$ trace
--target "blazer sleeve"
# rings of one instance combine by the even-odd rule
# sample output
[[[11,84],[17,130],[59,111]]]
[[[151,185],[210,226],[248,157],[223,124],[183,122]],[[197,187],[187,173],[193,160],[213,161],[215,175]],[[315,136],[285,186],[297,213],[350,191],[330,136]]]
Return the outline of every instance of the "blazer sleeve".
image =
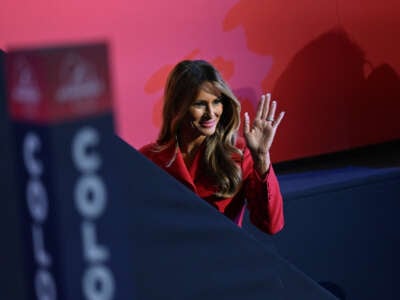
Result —
[[[280,231],[284,225],[283,202],[279,184],[272,165],[263,179],[255,169],[252,157],[247,147],[245,147],[242,160],[242,174],[244,182],[244,193],[247,200],[247,205],[251,222],[261,230],[270,234],[274,234]]]

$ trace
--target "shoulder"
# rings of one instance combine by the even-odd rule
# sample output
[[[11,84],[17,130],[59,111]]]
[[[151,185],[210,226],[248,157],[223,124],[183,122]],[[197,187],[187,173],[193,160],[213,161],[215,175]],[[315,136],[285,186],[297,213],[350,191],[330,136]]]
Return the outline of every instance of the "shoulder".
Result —
[[[157,143],[152,143],[142,146],[139,150],[139,152],[155,163],[159,165],[163,165],[169,162],[173,157],[175,152],[175,148],[174,145],[169,145],[161,146]]]
[[[156,152],[157,143],[150,143],[145,145],[140,148],[139,147],[139,152],[146,156],[150,156],[152,153]]]

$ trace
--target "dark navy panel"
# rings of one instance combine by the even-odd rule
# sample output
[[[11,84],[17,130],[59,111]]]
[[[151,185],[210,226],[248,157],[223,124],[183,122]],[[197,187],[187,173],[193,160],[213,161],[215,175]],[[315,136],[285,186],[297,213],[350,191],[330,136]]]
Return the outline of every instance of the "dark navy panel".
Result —
[[[22,234],[25,245],[23,249],[24,271],[28,281],[27,299],[38,299],[34,283],[39,271],[44,269],[50,273],[56,285],[57,299],[134,299],[133,267],[126,263],[134,255],[130,242],[126,237],[126,230],[130,221],[129,211],[117,201],[121,197],[119,185],[114,182],[121,182],[116,176],[112,156],[106,156],[113,147],[114,137],[112,115],[109,113],[101,116],[57,124],[39,125],[28,123],[14,122],[14,136],[19,195],[20,212],[18,220],[23,228]],[[26,187],[30,179],[23,157],[23,146],[25,138],[33,133],[40,141],[40,147],[34,153],[34,158],[42,164],[43,172],[40,179],[46,190],[48,202],[48,216],[41,226],[45,252],[51,257],[51,265],[42,269],[34,254],[34,242],[32,236],[32,228],[39,222],[34,222],[27,205]],[[84,178],[94,178],[101,183],[105,192],[105,205],[101,212],[96,215],[82,215],[77,207],[76,188]],[[85,155],[94,155],[100,159],[99,167],[84,173],[75,163],[73,157],[73,144],[79,134],[88,130],[98,135],[93,142],[89,142],[84,150]],[[92,196],[90,188],[88,195],[89,207]],[[92,258],[87,260],[88,251]],[[89,231],[89,237],[84,235]],[[107,253],[102,256],[101,251]],[[87,247],[88,243],[93,247]],[[125,283],[129,278],[129,284]]]
[[[267,240],[247,221],[245,227],[266,245],[278,252],[316,281],[336,294],[341,299],[400,299],[400,294],[397,287],[398,271],[400,267],[400,240],[398,212],[400,208],[400,168],[388,168],[349,167],[320,171],[312,171],[296,174],[279,176],[285,200],[286,226],[281,233]]]
[[[60,227],[59,225],[62,221],[59,216],[61,203],[61,199],[57,198],[57,191],[54,185],[54,179],[51,170],[60,163],[52,158],[58,152],[63,152],[62,148],[52,147],[51,133],[53,129],[50,126],[19,122],[13,122],[15,149],[18,182],[20,214],[20,220],[22,227],[22,232],[25,245],[24,249],[25,273],[28,278],[28,299],[37,299],[36,294],[35,280],[38,273],[44,268],[50,275],[55,284],[57,299],[65,299],[65,290],[63,276],[63,271],[61,263],[60,250],[65,247],[67,240],[61,241]],[[28,137],[33,135],[39,140],[40,146],[34,153],[34,159],[41,162],[43,172],[39,178],[47,196],[47,216],[43,222],[36,222],[32,216],[29,209],[27,195],[27,186],[33,178],[29,173],[23,159],[24,155],[24,142]],[[39,228],[42,233],[41,243],[51,262],[47,267],[42,268],[36,259],[33,234],[34,227]]]
[[[60,264],[62,268],[62,279],[66,286],[65,294],[67,299],[85,299],[85,277],[91,269],[99,267],[108,274],[109,284],[113,285],[112,299],[136,299],[134,293],[135,287],[134,272],[135,268],[128,262],[136,255],[127,234],[132,217],[130,212],[127,208],[124,198],[132,198],[123,192],[122,184],[129,184],[119,174],[121,167],[115,164],[115,140],[112,114],[67,123],[55,125],[51,134],[53,148],[63,149],[53,153],[53,161],[58,162],[52,169],[53,186],[57,192],[58,205],[57,216],[58,220]],[[102,213],[92,217],[87,217],[81,214],[77,208],[77,202],[75,190],[82,180],[93,175],[103,184],[106,199],[106,203]],[[100,160],[99,167],[87,172],[80,170],[73,158],[73,145],[79,135],[85,132],[97,133],[98,141],[90,144],[86,151],[89,156],[94,155]],[[89,224],[94,231],[97,246],[106,249],[107,258],[92,261],[85,258],[83,230],[84,224]]]
[[[24,277],[22,257],[21,252],[24,248],[21,236],[20,215],[17,199],[17,192],[15,182],[15,178],[13,144],[11,140],[12,135],[9,116],[7,112],[6,101],[4,63],[5,54],[0,49],[0,152],[0,176],[1,202],[0,235],[3,239],[0,246],[0,297],[6,299],[14,299],[16,300],[25,299],[25,286],[26,282]]]
[[[125,143],[120,141],[115,144],[115,148],[109,148],[116,172],[115,177],[120,179],[121,198],[115,200],[124,202],[131,218],[127,233],[135,254],[128,262],[135,271],[135,283],[138,299],[312,299],[335,299],[333,297],[293,266],[268,249],[232,222]]]

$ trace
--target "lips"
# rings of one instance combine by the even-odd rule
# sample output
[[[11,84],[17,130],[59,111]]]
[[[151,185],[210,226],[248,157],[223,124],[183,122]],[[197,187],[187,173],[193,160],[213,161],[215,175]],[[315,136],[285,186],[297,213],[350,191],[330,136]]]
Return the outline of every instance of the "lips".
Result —
[[[217,122],[216,120],[207,120],[209,121],[204,121],[200,122],[200,125],[203,127],[207,128],[211,128],[215,126]]]

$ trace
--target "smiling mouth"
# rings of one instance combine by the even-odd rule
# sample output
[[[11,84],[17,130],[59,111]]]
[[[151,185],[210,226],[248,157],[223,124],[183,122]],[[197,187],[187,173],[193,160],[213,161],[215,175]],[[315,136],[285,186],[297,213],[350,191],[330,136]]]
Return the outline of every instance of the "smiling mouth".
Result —
[[[206,121],[200,122],[200,125],[203,127],[207,128],[211,128],[215,126],[216,124],[216,120],[210,120]]]

